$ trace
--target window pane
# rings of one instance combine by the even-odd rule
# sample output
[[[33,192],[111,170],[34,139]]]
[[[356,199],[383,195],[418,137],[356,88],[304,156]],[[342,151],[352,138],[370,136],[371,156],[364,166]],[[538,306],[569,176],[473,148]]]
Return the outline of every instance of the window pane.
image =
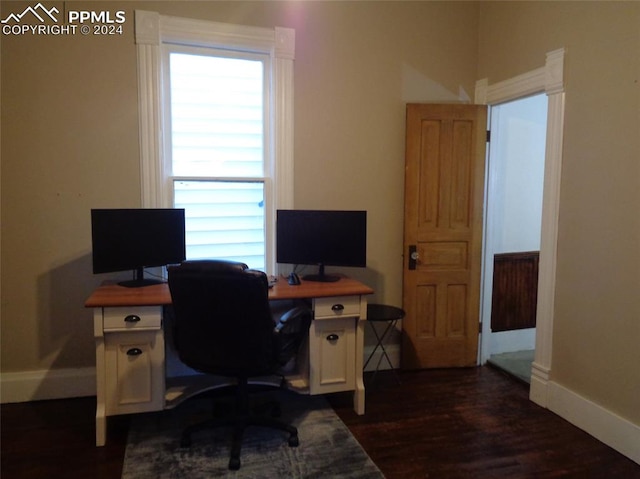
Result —
[[[263,175],[264,126],[263,83],[263,61],[179,53],[170,53],[171,122],[172,148],[172,167],[174,176],[258,177]]]
[[[245,262],[250,268],[265,270],[264,194],[264,184],[260,182],[187,181],[178,180],[174,182],[174,200],[175,208],[185,208],[186,226],[187,259],[225,259]]]

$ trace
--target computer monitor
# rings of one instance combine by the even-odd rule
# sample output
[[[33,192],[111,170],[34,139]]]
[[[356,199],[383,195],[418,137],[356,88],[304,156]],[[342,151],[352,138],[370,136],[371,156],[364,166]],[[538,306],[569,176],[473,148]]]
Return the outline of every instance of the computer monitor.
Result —
[[[186,258],[185,235],[185,209],[91,209],[93,274],[130,270],[135,271],[135,279],[128,281],[118,283],[127,287],[140,287],[158,283],[163,281],[144,278],[144,268],[180,263]]]
[[[367,211],[315,210],[278,210],[276,228],[276,259],[278,263],[310,265],[319,265],[318,274],[304,276],[303,279],[314,281],[337,281],[339,276],[325,274],[325,266],[365,267],[367,247]]]

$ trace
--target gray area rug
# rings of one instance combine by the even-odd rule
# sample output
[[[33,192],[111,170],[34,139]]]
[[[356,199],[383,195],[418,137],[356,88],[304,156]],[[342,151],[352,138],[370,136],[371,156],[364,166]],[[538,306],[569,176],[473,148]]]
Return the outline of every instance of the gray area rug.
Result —
[[[334,477],[345,478],[384,478],[382,474],[323,397],[298,395],[285,392],[277,392],[281,407],[283,420],[290,422],[298,428],[300,446],[292,448],[287,445],[288,434],[264,428],[251,427],[246,430],[241,453],[241,468],[237,471],[229,471],[228,466],[231,430],[227,428],[210,429],[193,435],[191,449],[180,448],[180,434],[185,425],[204,419],[211,414],[212,400],[204,397],[192,399],[173,410],[137,415],[132,418],[123,467],[122,479],[153,478],[216,478],[220,477],[241,478],[314,478]]]

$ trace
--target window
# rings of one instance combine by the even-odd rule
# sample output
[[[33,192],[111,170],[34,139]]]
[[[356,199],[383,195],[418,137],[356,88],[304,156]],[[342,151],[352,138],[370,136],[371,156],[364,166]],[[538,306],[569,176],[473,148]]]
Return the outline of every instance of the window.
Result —
[[[136,33],[140,94],[142,203],[144,207],[177,207],[186,209],[187,259],[219,258],[243,261],[253,268],[275,273],[275,210],[292,206],[292,145],[293,51],[294,32],[286,28],[264,29],[161,16],[153,12],[136,11]]]
[[[264,197],[272,189],[264,187],[269,182],[269,144],[265,140],[265,127],[269,125],[269,81],[264,73],[268,68],[268,55],[249,56],[242,53],[215,50],[191,49],[170,45],[166,47],[164,93],[167,98],[164,118],[166,175],[172,184],[173,207],[185,208],[187,259],[216,258],[241,261],[256,269],[265,269],[265,214],[265,206],[274,205],[271,197]]]

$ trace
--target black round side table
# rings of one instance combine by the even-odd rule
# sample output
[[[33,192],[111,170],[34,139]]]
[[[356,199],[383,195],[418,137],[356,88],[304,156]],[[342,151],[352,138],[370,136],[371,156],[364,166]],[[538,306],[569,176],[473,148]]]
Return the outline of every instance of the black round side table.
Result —
[[[370,322],[371,326],[376,338],[377,343],[364,365],[364,370],[376,352],[380,348],[382,352],[377,364],[373,377],[372,382],[374,382],[382,360],[384,357],[396,378],[399,384],[400,382],[399,377],[387,353],[383,343],[385,338],[392,329],[396,326],[397,322],[405,316],[405,312],[400,308],[393,306],[381,304],[367,304],[367,322]],[[374,325],[375,322],[387,322],[387,325],[383,333],[380,335]]]

